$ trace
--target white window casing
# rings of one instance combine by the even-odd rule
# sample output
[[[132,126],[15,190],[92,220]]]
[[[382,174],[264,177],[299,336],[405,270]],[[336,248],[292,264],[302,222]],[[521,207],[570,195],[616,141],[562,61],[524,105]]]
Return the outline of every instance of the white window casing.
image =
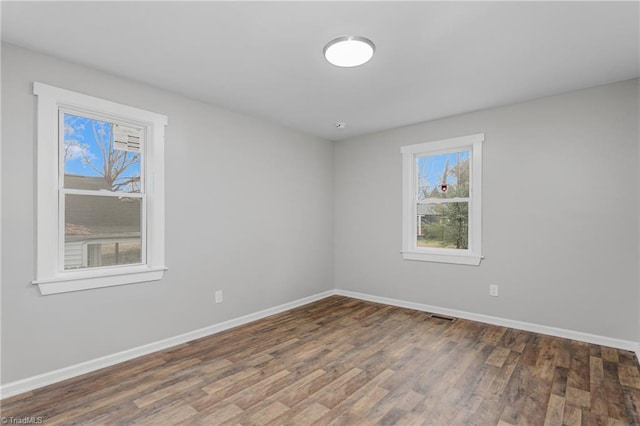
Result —
[[[38,286],[42,294],[45,295],[119,285],[161,280],[166,270],[164,254],[165,237],[164,232],[164,131],[168,121],[166,116],[37,82],[34,82],[34,93],[37,97],[37,212],[36,264],[35,279],[31,282]],[[64,263],[64,213],[60,199],[60,173],[64,173],[59,154],[59,139],[62,132],[59,127],[61,111],[84,114],[119,123],[130,123],[143,129],[145,134],[145,149],[140,179],[144,179],[144,194],[130,194],[131,198],[144,197],[141,220],[142,232],[142,262],[137,264],[65,270]],[[135,141],[131,140],[128,149],[136,149]],[[82,194],[83,190],[70,190],[65,192]]]
[[[481,244],[482,218],[481,192],[482,182],[482,144],[485,138],[483,133],[405,146],[401,147],[403,178],[403,210],[402,233],[402,257],[406,260],[424,261],[470,265],[479,265],[482,258]],[[417,214],[416,207],[418,186],[416,164],[416,160],[419,156],[443,154],[462,150],[470,150],[470,160],[469,199],[462,200],[469,202],[468,235],[468,249],[424,247],[417,247]],[[454,198],[447,201],[455,201]]]

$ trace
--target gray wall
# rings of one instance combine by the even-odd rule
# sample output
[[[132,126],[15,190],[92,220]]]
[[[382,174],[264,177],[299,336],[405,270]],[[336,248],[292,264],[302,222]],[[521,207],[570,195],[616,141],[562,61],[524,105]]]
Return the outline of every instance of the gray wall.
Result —
[[[437,306],[635,341],[638,335],[638,80],[632,80],[500,108],[476,112],[378,133],[335,144],[335,288]],[[483,149],[483,254],[485,258],[479,267],[401,260],[401,146],[480,132],[487,134]],[[500,298],[488,296],[489,283],[500,285]]]
[[[201,103],[138,83],[105,74],[6,44],[2,45],[2,383],[6,383],[153,342],[318,293],[333,288],[333,143]],[[166,261],[169,269],[163,281],[40,297],[38,289],[30,284],[34,271],[35,101],[31,88],[34,80],[168,115],[169,123],[166,132]],[[224,303],[214,304],[214,290],[224,290]]]

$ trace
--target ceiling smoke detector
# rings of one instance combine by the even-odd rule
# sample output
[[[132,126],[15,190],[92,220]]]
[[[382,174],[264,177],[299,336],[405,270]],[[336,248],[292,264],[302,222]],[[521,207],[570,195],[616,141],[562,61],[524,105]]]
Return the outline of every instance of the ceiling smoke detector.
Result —
[[[344,122],[339,122],[335,123],[335,128],[338,129],[344,129],[346,127],[346,123]]]
[[[341,67],[355,67],[363,64],[367,62],[372,58],[375,51],[375,46],[373,42],[365,37],[357,36],[342,36],[330,41],[324,48],[324,54],[327,61],[336,66]]]

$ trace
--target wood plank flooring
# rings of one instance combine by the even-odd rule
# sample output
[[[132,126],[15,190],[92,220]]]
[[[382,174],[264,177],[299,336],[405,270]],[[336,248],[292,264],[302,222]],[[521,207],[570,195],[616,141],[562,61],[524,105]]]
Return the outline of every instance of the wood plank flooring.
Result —
[[[7,417],[42,417],[46,425],[80,424],[325,425],[631,425],[640,425],[640,372],[634,354],[630,352],[459,319],[452,323],[432,318],[421,312],[335,296],[253,323],[4,400],[1,415]]]

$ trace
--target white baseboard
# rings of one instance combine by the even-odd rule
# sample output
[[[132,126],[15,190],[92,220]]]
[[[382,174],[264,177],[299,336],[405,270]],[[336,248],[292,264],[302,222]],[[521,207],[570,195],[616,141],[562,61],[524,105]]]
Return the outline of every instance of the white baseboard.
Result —
[[[5,398],[68,379],[161,350],[204,337],[238,326],[298,307],[334,295],[339,295],[357,299],[466,319],[511,328],[591,343],[635,352],[640,360],[640,345],[636,342],[596,335],[570,330],[513,320],[428,305],[349,291],[336,289],[327,291],[210,326],[152,343],[46,373],[6,384],[0,387],[0,398]]]
[[[640,347],[637,342],[630,341],[602,336],[581,332],[548,326],[496,317],[462,311],[400,300],[343,290],[336,290],[334,294],[379,303],[433,313],[466,319],[495,325],[527,331],[585,342],[610,347],[632,351],[640,355]]]
[[[324,292],[260,311],[166,339],[95,359],[53,371],[6,384],[0,387],[0,398],[5,398],[68,379],[161,350],[204,337],[241,325],[298,307],[330,296],[336,293],[332,290]]]

